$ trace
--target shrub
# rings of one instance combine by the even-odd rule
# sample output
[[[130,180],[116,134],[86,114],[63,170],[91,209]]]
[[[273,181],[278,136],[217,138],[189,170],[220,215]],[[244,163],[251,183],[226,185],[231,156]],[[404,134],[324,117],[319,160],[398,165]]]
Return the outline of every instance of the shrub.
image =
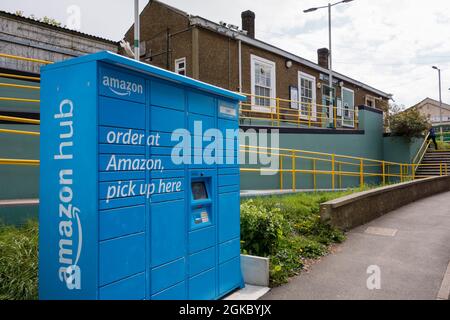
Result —
[[[241,238],[243,242],[242,248],[244,253],[270,258],[270,277],[272,286],[282,285],[291,277],[302,271],[304,259],[313,259],[325,255],[328,251],[328,246],[333,243],[339,243],[345,240],[345,235],[340,231],[321,221],[319,213],[321,203],[358,191],[368,189],[368,185],[362,188],[346,192],[297,194],[288,196],[260,198],[244,201],[241,205]]]
[[[411,108],[405,111],[389,115],[390,130],[392,135],[397,136],[402,136],[410,140],[413,138],[418,138],[422,137],[424,133],[429,127],[429,123],[427,118],[423,115],[415,108]]]
[[[38,277],[38,222],[30,222],[20,228],[0,226],[0,300],[32,300],[37,299]]]
[[[274,252],[283,236],[286,225],[284,218],[279,209],[275,208],[269,209],[261,205],[257,205],[251,200],[241,204],[241,239],[243,252],[247,254],[259,256],[269,256]]]

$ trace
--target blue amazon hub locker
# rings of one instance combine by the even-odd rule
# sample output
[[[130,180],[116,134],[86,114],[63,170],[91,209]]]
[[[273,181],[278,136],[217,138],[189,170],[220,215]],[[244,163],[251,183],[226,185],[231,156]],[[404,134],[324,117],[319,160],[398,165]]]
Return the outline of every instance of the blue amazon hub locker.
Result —
[[[240,264],[240,178],[239,171],[238,104],[243,96],[108,52],[102,52],[43,67],[41,77],[41,135],[39,293],[41,299],[144,299],[187,300],[218,299],[243,285]]]

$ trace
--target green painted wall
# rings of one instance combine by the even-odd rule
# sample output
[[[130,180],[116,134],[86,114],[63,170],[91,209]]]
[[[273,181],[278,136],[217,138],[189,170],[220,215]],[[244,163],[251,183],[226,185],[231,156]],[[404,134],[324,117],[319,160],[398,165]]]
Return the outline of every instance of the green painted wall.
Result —
[[[0,165],[0,200],[13,199],[38,198],[39,174],[39,167],[26,166]],[[20,135],[4,133],[0,133],[0,158],[15,159],[28,159],[39,160],[39,136]],[[34,206],[29,207],[9,208],[0,208],[0,223],[13,224],[20,224],[30,218],[36,218],[38,209]],[[11,112],[20,113],[35,113],[39,112],[39,104],[35,103],[4,101],[0,101],[0,115],[7,115]],[[39,90],[22,89],[0,86],[0,96],[4,97],[34,99],[39,99]],[[39,132],[39,126],[35,125],[21,124],[14,124],[0,121],[0,128],[7,129]],[[24,81],[0,77],[0,83],[17,84],[24,85],[39,86],[39,83],[28,81]]]
[[[383,134],[383,118],[382,114],[368,110],[359,110],[360,129],[365,133],[357,134],[346,134],[284,133],[280,133],[280,148],[295,149],[359,157],[378,160],[383,160],[385,150]],[[263,176],[255,172],[243,172],[241,180],[241,189],[246,190],[280,189],[280,175]],[[341,176],[337,173],[335,179],[335,188],[341,188],[356,187],[360,185],[360,176]],[[297,173],[295,177],[297,189],[314,189],[314,176],[309,173]],[[341,168],[336,164],[336,170],[340,169],[345,172],[355,172],[355,175],[359,170],[359,162],[355,160],[336,158],[336,161],[350,162],[357,165],[343,164]],[[321,189],[330,189],[332,185],[332,176],[317,174],[316,179],[316,188]],[[296,159],[295,166],[297,170],[313,170],[313,160]],[[379,164],[366,162],[364,171],[368,173],[381,173],[383,168]],[[283,188],[288,189],[293,188],[293,175],[289,172],[283,174]],[[332,166],[330,162],[317,161],[316,170],[331,171]],[[366,176],[364,180],[365,184],[381,184],[381,178]],[[283,162],[283,169],[288,170],[293,167],[291,158],[285,158]],[[255,166],[242,166],[250,169]],[[318,158],[330,159],[328,157],[322,157]]]

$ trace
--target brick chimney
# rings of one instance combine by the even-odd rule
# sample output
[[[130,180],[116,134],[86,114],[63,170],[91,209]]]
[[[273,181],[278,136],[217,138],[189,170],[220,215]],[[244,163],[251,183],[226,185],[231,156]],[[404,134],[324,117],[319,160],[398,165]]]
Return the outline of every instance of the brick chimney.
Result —
[[[242,29],[245,31],[247,31],[247,35],[252,38],[255,38],[255,13],[249,10],[242,12],[241,16],[242,20]]]
[[[328,69],[329,67],[329,50],[326,48],[320,48],[322,49],[318,49],[317,54],[318,52],[318,62],[319,66],[324,67],[322,68]]]

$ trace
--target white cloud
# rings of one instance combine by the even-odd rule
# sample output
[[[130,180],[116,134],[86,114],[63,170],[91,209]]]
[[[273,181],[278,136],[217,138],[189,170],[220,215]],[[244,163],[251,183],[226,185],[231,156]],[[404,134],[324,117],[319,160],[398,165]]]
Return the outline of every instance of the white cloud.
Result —
[[[397,102],[407,105],[411,105],[428,96],[438,98],[437,72],[430,67],[437,63],[443,71],[443,101],[450,101],[450,42],[446,41],[450,31],[450,0],[413,1],[409,0],[356,0],[348,4],[342,4],[333,8],[333,39],[334,69],[389,93],[393,93]],[[328,47],[327,9],[305,14],[301,10],[328,3],[317,0],[262,0],[258,1],[242,0],[214,1],[206,0],[164,0],[169,4],[195,15],[199,15],[217,22],[221,20],[240,26],[240,12],[249,9],[256,13],[256,37],[311,60],[316,61],[316,50],[320,47]],[[28,14],[33,13],[38,16],[51,16],[63,22],[66,18],[66,9],[69,5],[78,4],[82,11],[82,31],[93,34],[119,40],[132,23],[133,17],[132,0],[61,0],[57,1],[43,0],[2,0],[1,9],[10,11],[23,10]],[[141,0],[141,7],[149,1]]]

